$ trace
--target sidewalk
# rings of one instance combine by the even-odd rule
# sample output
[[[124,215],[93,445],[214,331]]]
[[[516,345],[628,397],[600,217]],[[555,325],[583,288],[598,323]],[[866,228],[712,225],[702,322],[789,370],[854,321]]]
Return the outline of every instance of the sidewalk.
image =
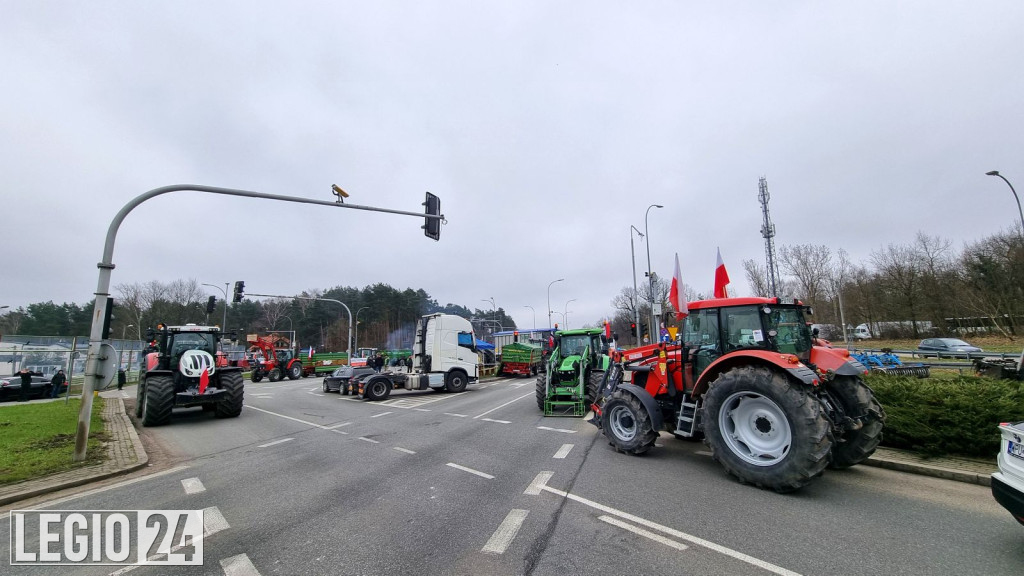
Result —
[[[107,455],[104,463],[0,487],[0,505],[4,505],[36,496],[77,486],[131,472],[146,466],[149,459],[135,430],[126,413],[121,391],[114,389],[99,393],[107,400],[101,414],[107,434],[112,438],[106,445]],[[65,401],[61,398],[55,401]]]

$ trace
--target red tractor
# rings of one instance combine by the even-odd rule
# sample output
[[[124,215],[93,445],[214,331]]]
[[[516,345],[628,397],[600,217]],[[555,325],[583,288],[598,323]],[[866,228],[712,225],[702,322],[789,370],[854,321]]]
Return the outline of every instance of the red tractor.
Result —
[[[257,383],[266,377],[273,383],[286,377],[293,380],[300,378],[304,375],[302,362],[291,349],[275,349],[272,339],[265,337],[257,337],[253,340],[250,335],[249,345],[259,350],[262,355],[262,360],[256,361],[251,368],[250,375],[251,382]]]
[[[715,460],[742,482],[781,492],[796,490],[823,473],[826,467],[846,468],[866,460],[879,444],[886,414],[862,379],[867,370],[845,350],[823,346],[812,334],[805,317],[811,311],[797,300],[787,304],[777,298],[731,298],[690,302],[680,344],[657,344],[620,352],[605,377],[591,421],[603,431],[617,451],[640,455],[652,447],[663,427],[682,439],[705,439]]]

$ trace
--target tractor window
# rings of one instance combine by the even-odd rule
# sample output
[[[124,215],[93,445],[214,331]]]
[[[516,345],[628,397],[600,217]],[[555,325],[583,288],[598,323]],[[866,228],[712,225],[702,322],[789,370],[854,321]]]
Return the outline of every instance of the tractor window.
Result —
[[[718,309],[702,309],[687,316],[684,325],[684,341],[686,346],[694,350],[695,372],[699,374],[716,359],[721,355]]]
[[[766,328],[777,332],[775,339],[778,352],[795,354],[800,357],[806,357],[812,347],[810,330],[800,309],[791,307],[772,307],[765,317]]]
[[[765,336],[762,330],[760,311],[756,306],[740,307],[723,309],[723,316],[726,324],[727,336],[726,347],[727,351],[743,348],[759,347],[765,345]]]
[[[213,335],[208,333],[184,332],[175,334],[172,347],[170,352],[171,356],[177,357],[189,350],[204,350],[212,354],[214,353],[214,346]]]
[[[564,358],[571,356],[577,356],[582,354],[589,345],[589,337],[586,335],[580,335],[578,336],[563,336],[559,345],[560,355]]]

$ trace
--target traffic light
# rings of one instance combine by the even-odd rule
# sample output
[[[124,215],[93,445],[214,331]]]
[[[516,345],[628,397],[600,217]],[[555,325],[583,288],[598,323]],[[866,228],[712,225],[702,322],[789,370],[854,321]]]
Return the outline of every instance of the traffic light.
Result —
[[[630,324],[630,328],[631,332],[635,333],[636,329],[636,325],[637,326],[635,322],[631,322]]]
[[[427,237],[435,240],[439,240],[441,222],[441,218],[431,218],[427,217],[423,228]],[[440,209],[440,198],[426,191],[426,196],[424,204],[426,215],[441,216]]]
[[[210,296],[207,303],[206,310],[206,314],[211,314],[214,312],[216,304],[216,300],[215,296]]]
[[[241,302],[244,296],[244,281],[236,281],[234,287],[233,303]]]
[[[113,317],[114,299],[108,297],[104,320],[103,321],[101,336],[101,340],[108,340],[109,337],[111,321]]]
[[[518,342],[519,337],[519,333],[517,330],[513,332],[514,340],[514,342]]]

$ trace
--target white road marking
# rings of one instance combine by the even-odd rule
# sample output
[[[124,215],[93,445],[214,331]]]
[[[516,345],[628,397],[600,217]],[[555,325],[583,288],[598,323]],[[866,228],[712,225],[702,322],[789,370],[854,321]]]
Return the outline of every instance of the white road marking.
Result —
[[[260,394],[251,394],[248,396],[262,399],[268,399],[273,397],[273,394],[269,394],[264,393]]]
[[[530,393],[514,399],[476,416],[472,419],[477,419],[482,417],[503,407],[513,403],[526,397],[535,396],[535,393],[532,392]]]
[[[447,463],[446,465],[450,467],[464,471],[469,473],[474,474],[487,479],[493,479],[494,476],[485,473],[466,467],[453,463]]]
[[[563,459],[567,456],[574,446],[574,444],[563,444],[557,452],[553,456],[553,458],[558,459]]]
[[[352,397],[343,396],[338,399],[354,402],[362,402],[362,399],[353,397]]]
[[[511,422],[509,421],[500,420],[488,418],[482,418],[481,421],[494,422],[494,423],[511,424]]]
[[[560,432],[567,433],[576,433],[576,431],[567,429],[555,428],[544,426],[537,426],[537,429],[544,430]]]
[[[464,414],[448,413],[444,413],[442,414],[446,415],[463,418],[466,417],[468,416]]]
[[[306,393],[310,395],[320,396],[324,396],[324,394],[323,393],[315,392],[311,392],[307,391]]]
[[[394,413],[390,411],[386,412],[384,412],[373,415],[371,418],[375,418],[383,416]]]
[[[694,454],[698,455],[707,456],[711,456],[713,452],[707,451],[695,451]]]
[[[399,447],[393,447],[394,450],[408,454],[416,454],[416,452],[411,450]]]
[[[245,553],[220,560],[220,564],[224,572],[225,576],[260,576],[260,574]]]
[[[527,488],[524,494],[529,495],[539,495],[555,472],[547,471],[539,473]]]
[[[203,509],[204,535],[204,539],[220,531],[230,528],[230,526],[217,507],[213,506],[208,508]],[[145,564],[133,564],[122,568],[114,572],[110,573],[110,576],[118,576],[132,571],[140,567],[145,566]],[[148,562],[165,556],[165,553],[158,553],[147,558]],[[180,544],[171,548],[170,551],[172,553],[182,548],[184,544]]]
[[[329,430],[333,430],[337,428],[343,427],[351,424],[351,422],[344,422],[342,423],[336,424],[329,426],[325,427],[325,429]]]
[[[343,434],[341,435],[346,435],[349,433],[340,430],[334,429],[329,430],[334,433]]]
[[[525,493],[533,495],[535,490],[543,490],[564,498],[572,500],[614,516],[645,526],[674,537],[711,550],[782,576],[801,576],[800,574],[715,543],[633,515],[564,491],[558,490],[547,486],[546,482],[550,477],[542,478],[550,472],[542,472],[535,479]]]
[[[189,495],[204,492],[206,488],[198,478],[189,478],[181,480],[181,482],[186,494]]]
[[[308,391],[317,391],[322,389],[322,387],[314,387],[316,388],[312,388]]]
[[[487,542],[481,551],[485,553],[498,554],[503,554],[518,532],[529,512],[528,510],[516,509],[512,509]]]
[[[271,442],[257,446],[257,447],[262,448],[284,443],[290,441],[294,440],[294,438],[285,438],[275,441]]]
[[[362,440],[371,443],[377,444],[381,443],[379,441],[375,440],[365,437],[360,437],[357,439]]]
[[[600,520],[663,544],[678,550],[686,550],[689,546],[654,533],[637,527],[606,515],[603,515],[598,518]]]
[[[413,408],[414,411],[419,411],[428,412],[433,411],[429,409],[417,408]]]
[[[279,417],[312,426],[321,429],[328,430],[331,429],[323,425],[307,421],[289,416],[277,413],[267,410],[251,406],[246,406],[246,408],[262,412]]]

